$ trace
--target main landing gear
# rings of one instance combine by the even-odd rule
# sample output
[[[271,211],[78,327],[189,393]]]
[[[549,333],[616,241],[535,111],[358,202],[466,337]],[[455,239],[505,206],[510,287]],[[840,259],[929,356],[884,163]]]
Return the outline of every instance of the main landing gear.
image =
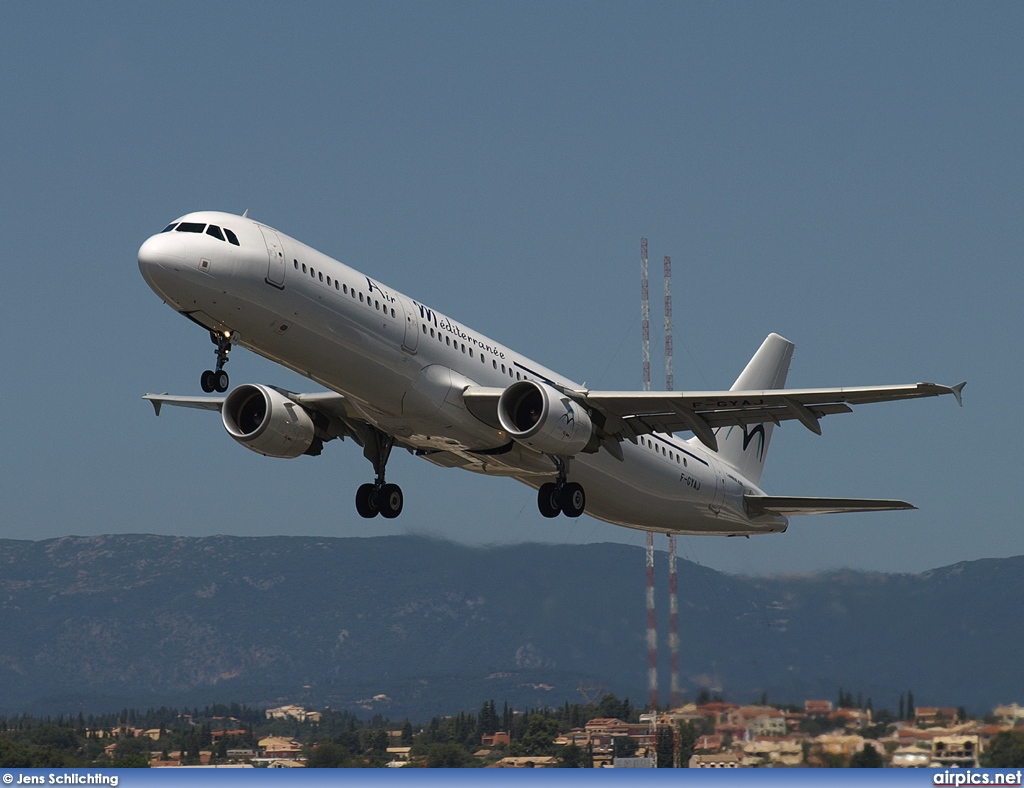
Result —
[[[556,482],[549,482],[541,485],[538,492],[538,507],[541,514],[547,518],[557,517],[559,513],[571,518],[577,518],[584,512],[586,501],[585,491],[579,483],[566,481],[568,466],[568,459],[552,457],[558,467],[558,476]]]
[[[226,392],[229,386],[229,376],[223,369],[231,349],[231,332],[218,332],[210,331],[211,340],[217,347],[216,351],[217,361],[215,370],[205,370],[201,376],[201,386],[204,392]]]
[[[356,492],[356,508],[359,515],[364,518],[374,518],[379,514],[386,518],[391,519],[398,517],[403,508],[404,498],[401,488],[395,484],[389,484],[385,482],[386,465],[394,444],[394,438],[372,428],[364,446],[364,455],[373,465],[376,476],[375,482],[361,485]]]

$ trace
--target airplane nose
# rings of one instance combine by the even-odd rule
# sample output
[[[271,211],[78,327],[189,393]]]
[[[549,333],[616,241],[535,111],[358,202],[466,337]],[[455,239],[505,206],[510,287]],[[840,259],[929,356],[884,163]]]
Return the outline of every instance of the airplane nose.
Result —
[[[184,261],[186,253],[184,242],[167,233],[161,233],[148,238],[139,249],[138,260],[140,272],[149,286],[166,301],[171,302],[167,286],[177,275],[172,269],[178,267]]]
[[[138,258],[140,269],[144,275],[149,270],[178,262],[185,258],[185,246],[183,242],[168,233],[161,233],[148,238],[139,249]]]

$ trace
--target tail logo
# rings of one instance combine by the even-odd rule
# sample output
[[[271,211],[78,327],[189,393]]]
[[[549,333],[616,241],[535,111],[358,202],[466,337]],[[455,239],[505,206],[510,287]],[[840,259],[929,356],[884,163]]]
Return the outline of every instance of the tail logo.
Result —
[[[744,435],[743,446],[745,452],[753,439],[756,435],[758,439],[756,454],[758,460],[763,460],[764,445],[765,439],[765,433],[763,424],[757,424],[748,433],[747,425],[743,426]]]
[[[759,461],[763,461],[765,437],[764,424],[756,424],[749,431],[747,425],[743,425],[743,436],[742,449],[745,453],[756,435],[757,439],[756,456]],[[728,440],[734,427],[730,427],[724,439]]]

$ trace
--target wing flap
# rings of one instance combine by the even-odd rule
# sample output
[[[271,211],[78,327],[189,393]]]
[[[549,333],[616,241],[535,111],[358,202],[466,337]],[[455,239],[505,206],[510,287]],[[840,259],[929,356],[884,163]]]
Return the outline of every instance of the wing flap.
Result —
[[[914,505],[900,500],[814,497],[778,496],[745,495],[744,502],[749,516],[755,517],[770,513],[788,516],[853,512],[866,512],[917,509]]]

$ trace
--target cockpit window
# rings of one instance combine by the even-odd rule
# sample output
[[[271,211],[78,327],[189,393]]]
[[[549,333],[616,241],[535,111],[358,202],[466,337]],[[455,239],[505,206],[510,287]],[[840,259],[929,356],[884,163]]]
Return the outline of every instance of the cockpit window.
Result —
[[[165,233],[170,231],[174,229],[176,227],[177,223],[178,222],[173,222],[170,224],[161,231],[161,233]]]
[[[206,230],[206,234],[207,234],[216,238],[223,241],[225,240],[220,227],[210,224]]]
[[[224,232],[227,236],[227,240],[233,245],[240,246],[238,239],[234,233],[230,229],[224,228]]]
[[[178,225],[177,230],[179,232],[202,234],[206,228],[206,224],[187,222],[183,222]]]

